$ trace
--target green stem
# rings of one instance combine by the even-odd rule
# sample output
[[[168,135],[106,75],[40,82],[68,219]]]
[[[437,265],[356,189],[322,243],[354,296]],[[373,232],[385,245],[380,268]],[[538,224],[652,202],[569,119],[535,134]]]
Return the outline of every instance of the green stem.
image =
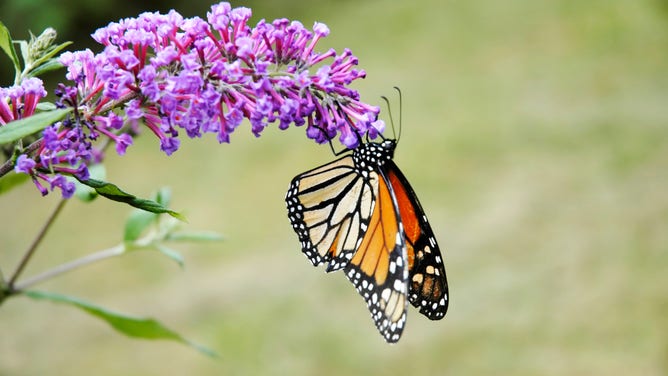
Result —
[[[68,200],[62,198],[61,200],[40,230],[33,242],[23,256],[19,264],[9,280],[7,286],[10,292],[14,290],[14,284],[24,269],[51,226],[65,205]]]
[[[8,289],[3,275],[1,269],[0,271],[0,306],[8,295]]]
[[[79,268],[102,260],[121,255],[125,252],[125,245],[120,244],[114,247],[96,252],[64,264],[59,265],[42,273],[15,284],[12,289],[12,293],[16,293],[26,289],[34,285],[52,278],[59,275],[72,271]]]

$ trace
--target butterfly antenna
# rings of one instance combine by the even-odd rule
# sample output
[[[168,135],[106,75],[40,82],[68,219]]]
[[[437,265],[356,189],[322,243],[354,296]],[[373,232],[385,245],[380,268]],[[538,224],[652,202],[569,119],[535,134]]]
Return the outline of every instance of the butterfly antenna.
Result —
[[[352,129],[356,136],[358,140],[359,144],[360,145],[364,144],[363,139],[356,127],[351,124],[350,125],[351,129]],[[367,141],[368,139],[368,132],[367,134]]]
[[[338,151],[335,151],[332,141],[332,139],[330,139],[327,132],[321,127],[317,125],[314,124],[310,126],[312,126],[320,131],[327,139],[331,150],[334,155],[337,156],[345,152],[345,150],[337,152]]]
[[[400,105],[399,112],[399,134],[397,137],[397,142],[398,142],[401,136],[402,126],[402,106],[403,108],[402,101],[402,93],[399,87],[395,86],[394,85],[394,89],[397,90],[399,98],[399,107]],[[393,125],[393,129],[394,129],[394,125],[392,124]]]
[[[396,135],[393,118],[392,116],[392,112],[390,107],[390,103],[387,97],[383,96],[380,97],[385,101],[385,102],[387,106],[391,125],[392,126],[393,134],[396,138]],[[383,135],[379,133],[379,134],[383,140],[385,140],[385,136],[384,138]]]

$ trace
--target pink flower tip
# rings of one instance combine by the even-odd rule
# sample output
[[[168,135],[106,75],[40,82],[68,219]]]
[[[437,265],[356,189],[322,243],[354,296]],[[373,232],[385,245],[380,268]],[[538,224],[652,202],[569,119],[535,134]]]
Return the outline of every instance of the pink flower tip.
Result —
[[[318,35],[322,37],[324,37],[328,35],[330,31],[327,26],[323,23],[317,22],[315,22],[313,28],[314,32]]]

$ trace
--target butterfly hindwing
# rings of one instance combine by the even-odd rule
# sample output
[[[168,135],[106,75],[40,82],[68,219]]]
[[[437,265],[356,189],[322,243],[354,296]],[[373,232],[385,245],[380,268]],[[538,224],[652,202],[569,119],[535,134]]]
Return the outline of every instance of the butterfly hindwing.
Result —
[[[382,168],[392,187],[404,229],[406,240],[407,256],[409,268],[409,299],[412,305],[419,309],[421,313],[430,319],[435,320],[441,319],[447,311],[449,300],[449,294],[446,273],[441,253],[430,225],[416,195],[408,181],[393,161],[389,160]]]
[[[398,342],[406,322],[408,268],[407,267],[403,230],[392,191],[392,187],[388,185],[384,178],[377,178],[378,184],[378,193],[375,206],[366,233],[353,258],[343,271],[365,300],[377,328],[388,342]]]

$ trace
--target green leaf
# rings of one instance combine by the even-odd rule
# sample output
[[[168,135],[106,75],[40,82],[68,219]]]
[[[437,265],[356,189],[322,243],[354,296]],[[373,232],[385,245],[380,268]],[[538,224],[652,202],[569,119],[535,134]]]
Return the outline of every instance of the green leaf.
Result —
[[[0,195],[5,193],[28,180],[31,177],[27,174],[19,173],[9,173],[0,179]]]
[[[153,318],[135,317],[112,311],[77,298],[50,292],[32,290],[23,292],[24,295],[36,300],[46,300],[58,303],[66,304],[80,309],[89,314],[105,321],[117,331],[130,337],[155,340],[158,339],[176,341],[187,345],[210,357],[218,357],[213,351],[203,346],[190,341],[165,326]]]
[[[143,232],[147,228],[158,219],[158,214],[155,213],[137,209],[132,211],[125,224],[124,233],[124,242],[132,242],[136,241]]]
[[[36,106],[37,109],[41,111],[51,111],[57,109],[57,108],[54,103],[50,102],[48,102],[42,101],[44,102],[39,102]]]
[[[0,144],[4,144],[17,141],[27,136],[40,131],[44,129],[48,126],[64,118],[73,109],[69,108],[70,109],[60,109],[46,112],[42,112],[26,118],[10,122],[0,128]]]
[[[162,205],[166,207],[170,207],[171,197],[171,190],[167,187],[162,187],[157,192],[155,197],[155,201]]]
[[[61,44],[57,46],[53,46],[38,59],[32,64],[34,65],[38,68],[47,61],[50,60],[59,52],[66,47],[72,44],[72,43],[73,42],[69,41]],[[53,60],[57,61],[57,59],[53,59]]]
[[[141,199],[131,194],[125,192],[115,185],[104,181],[94,179],[90,179],[85,181],[79,180],[82,183],[95,189],[99,195],[114,201],[122,202],[137,208],[154,213],[166,213],[184,222],[185,218],[179,213],[169,209],[154,201],[146,199]]]
[[[215,242],[224,240],[224,236],[218,233],[210,231],[182,231],[169,234],[165,239],[170,241],[199,242]]]
[[[50,59],[31,70],[29,76],[36,77],[45,73],[52,71],[57,70],[63,67],[62,63],[61,63],[56,59]]]
[[[156,244],[155,246],[158,251],[159,251],[177,263],[182,269],[184,266],[184,260],[180,253],[172,249],[160,244]]]
[[[98,194],[96,190],[80,182],[74,177],[68,176],[67,180],[74,182],[76,187],[75,194],[76,197],[83,202],[90,202],[97,198]],[[88,166],[89,174],[90,178],[101,179],[106,179],[106,170],[103,164],[96,164],[94,165]]]
[[[23,40],[19,41],[18,42],[20,48],[21,54],[24,64],[29,64],[29,46],[27,41]],[[31,35],[32,37],[32,32]]]
[[[21,71],[21,68],[19,59],[15,49],[13,45],[12,39],[9,31],[4,24],[0,21],[0,47],[8,56],[12,62],[18,75]]]

